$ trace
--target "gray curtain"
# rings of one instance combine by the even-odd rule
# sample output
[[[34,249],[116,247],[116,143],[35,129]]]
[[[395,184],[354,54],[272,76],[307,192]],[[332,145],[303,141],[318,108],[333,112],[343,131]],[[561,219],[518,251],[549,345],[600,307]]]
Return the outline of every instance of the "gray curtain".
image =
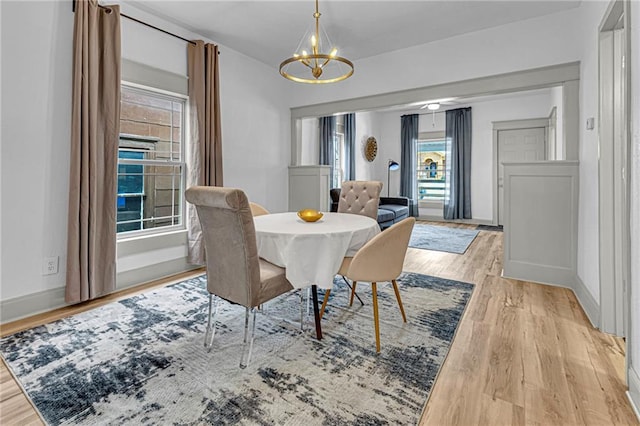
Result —
[[[90,300],[114,291],[116,282],[116,220],[117,168],[120,110],[120,85],[121,39],[119,6],[99,7],[97,0],[83,0],[76,3],[74,20],[71,136],[70,147],[70,177],[65,299],[71,303]]]
[[[345,157],[346,155],[345,162],[346,166],[344,180],[355,180],[355,157],[356,153],[355,144],[356,122],[355,113],[344,114]]]
[[[400,164],[401,168],[400,195],[409,198],[409,215],[417,217],[418,215],[416,169],[417,145],[418,134],[419,114],[411,114],[401,116],[401,159]]]
[[[189,118],[190,132],[190,137],[187,148],[187,187],[196,186],[223,186],[222,152],[219,83],[218,46],[198,40],[193,44],[188,44],[187,51],[189,86],[188,84],[190,114]],[[195,206],[187,202],[188,260],[190,264],[201,265],[205,263],[205,252],[202,233]]]
[[[334,145],[336,126],[336,116],[332,116],[328,117],[319,117],[319,165],[330,165],[331,167],[330,175],[333,179],[334,151]]]
[[[472,133],[471,107],[446,111],[446,126],[445,130],[446,140],[445,194],[443,215],[446,220],[459,219],[468,219],[472,218],[471,209],[471,151]]]

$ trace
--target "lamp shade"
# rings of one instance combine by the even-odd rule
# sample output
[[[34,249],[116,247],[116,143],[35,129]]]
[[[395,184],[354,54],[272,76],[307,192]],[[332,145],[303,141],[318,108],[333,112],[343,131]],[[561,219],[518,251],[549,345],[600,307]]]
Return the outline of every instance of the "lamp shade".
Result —
[[[391,159],[390,158],[388,162],[387,183],[387,196],[391,195],[390,194],[390,187],[389,189],[390,181],[390,171],[395,171],[399,170],[400,166],[399,163]]]

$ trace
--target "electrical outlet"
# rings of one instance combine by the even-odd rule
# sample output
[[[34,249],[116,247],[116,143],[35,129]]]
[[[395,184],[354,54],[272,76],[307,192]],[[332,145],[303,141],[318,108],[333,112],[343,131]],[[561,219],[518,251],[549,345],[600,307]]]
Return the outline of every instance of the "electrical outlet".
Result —
[[[54,256],[56,257],[48,257],[44,258],[42,270],[42,274],[44,275],[48,275],[57,274],[58,272],[59,256]]]

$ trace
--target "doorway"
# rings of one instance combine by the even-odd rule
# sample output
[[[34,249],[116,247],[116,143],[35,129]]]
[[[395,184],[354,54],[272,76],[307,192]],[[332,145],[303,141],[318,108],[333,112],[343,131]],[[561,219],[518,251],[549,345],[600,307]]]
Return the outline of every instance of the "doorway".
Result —
[[[534,119],[496,122],[493,123],[494,143],[494,186],[496,195],[494,205],[494,224],[503,226],[503,214],[504,210],[503,163],[524,162],[543,161],[547,159],[547,144],[546,139],[549,121],[546,117]]]
[[[629,82],[629,67],[625,65],[625,59],[629,57],[629,27],[628,10],[625,10],[627,2],[620,0],[615,0],[610,3],[599,29],[599,159],[598,167],[599,196],[599,223],[600,317],[600,330],[623,337],[627,335],[629,324],[628,288],[630,277],[629,152],[630,130],[627,115],[630,107]]]

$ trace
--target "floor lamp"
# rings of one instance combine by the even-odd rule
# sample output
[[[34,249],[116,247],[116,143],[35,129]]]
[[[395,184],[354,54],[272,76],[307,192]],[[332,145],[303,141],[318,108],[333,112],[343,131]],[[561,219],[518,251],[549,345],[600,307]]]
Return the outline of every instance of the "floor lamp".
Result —
[[[399,170],[400,166],[397,162],[391,159],[390,158],[388,162],[387,181],[387,197],[389,197],[390,191],[390,185],[389,187],[390,179],[390,171],[395,171]]]

